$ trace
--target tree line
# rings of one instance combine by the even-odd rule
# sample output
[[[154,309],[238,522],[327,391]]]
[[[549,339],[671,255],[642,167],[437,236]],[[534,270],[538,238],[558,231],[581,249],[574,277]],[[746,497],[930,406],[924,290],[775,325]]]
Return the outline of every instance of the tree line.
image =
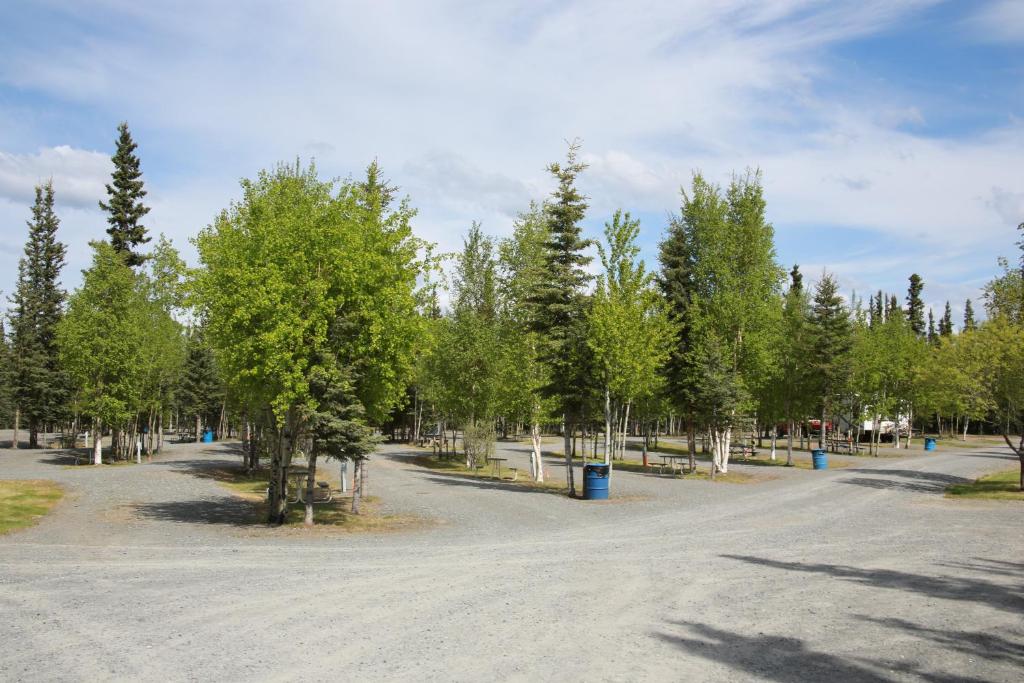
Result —
[[[786,270],[779,265],[759,171],[736,174],[724,188],[695,173],[662,235],[655,269],[640,259],[640,223],[624,210],[613,212],[596,242],[582,233],[589,206],[577,183],[585,169],[574,141],[564,160],[547,167],[556,185],[550,197],[523,208],[509,237],[496,240],[474,222],[457,254],[444,254],[412,233],[415,210],[372,162],[360,179],[321,180],[314,165],[282,164],[242,182],[242,194],[193,239],[200,263],[188,269],[171,243],[160,235],[148,253],[143,180],[135,141],[122,123],[105,203],[108,240],[92,242],[93,255],[79,288],[68,296],[59,285],[67,250],[59,241],[52,184],[39,186],[3,337],[0,418],[37,445],[42,432],[90,430],[95,464],[103,461],[100,434],[110,433],[112,458],[157,451],[169,423],[197,439],[205,428],[242,435],[247,468],[269,463],[268,522],[282,523],[287,513],[288,470],[297,454],[307,460],[312,488],[319,458],[354,462],[354,511],[366,490],[367,460],[383,431],[454,450],[460,433],[467,467],[489,458],[497,436],[530,435],[532,478],[543,480],[542,435],[560,434],[569,493],[575,494],[574,458],[624,459],[629,435],[640,436],[644,457],[651,438],[670,430],[685,435],[692,470],[699,442],[711,455],[711,474],[727,473],[735,441],[755,435],[786,438],[790,463],[795,441],[816,433],[820,447],[841,433],[859,441],[866,430],[877,449],[883,422],[895,423],[895,445],[924,429],[965,436],[972,427],[1003,434],[1024,463],[1024,442],[1009,441],[1024,425],[1020,388],[1024,377],[1024,240],[1019,268],[1006,261],[985,290],[986,321],[976,322],[970,300],[958,332],[948,303],[937,324],[922,302],[923,281],[912,274],[904,303],[890,293],[844,297],[827,271],[808,289],[798,265]]]

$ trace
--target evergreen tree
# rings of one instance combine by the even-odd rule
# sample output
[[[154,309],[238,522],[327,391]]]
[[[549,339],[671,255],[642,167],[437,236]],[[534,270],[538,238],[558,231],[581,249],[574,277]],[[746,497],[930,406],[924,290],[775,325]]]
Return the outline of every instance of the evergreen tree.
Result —
[[[553,163],[547,168],[559,183],[548,207],[549,227],[549,240],[546,245],[545,277],[534,296],[538,309],[535,329],[545,336],[540,358],[550,369],[549,382],[543,392],[558,403],[556,410],[563,416],[567,474],[570,494],[575,494],[571,457],[572,435],[575,424],[583,417],[589,378],[585,323],[587,300],[586,287],[591,278],[585,269],[592,259],[583,252],[591,243],[583,238],[581,224],[587,209],[587,200],[576,187],[576,178],[587,166],[578,160],[579,141],[570,143],[565,164]]]
[[[13,309],[10,315],[11,328],[12,388],[14,401],[21,420],[28,425],[30,447],[38,446],[38,433],[46,424],[55,422],[62,416],[67,397],[67,382],[60,368],[56,338],[56,328],[63,314],[65,295],[59,284],[60,272],[65,262],[66,247],[55,238],[60,222],[54,212],[54,197],[52,182],[36,187],[32,218],[28,223],[29,234],[19,266],[17,285],[11,301]]]
[[[884,315],[885,302],[883,294],[881,290],[879,290],[876,295],[872,308],[871,321],[871,326],[873,327],[885,323],[885,313]]]
[[[206,342],[202,331],[197,329],[193,331],[188,340],[185,367],[180,386],[177,393],[179,409],[182,414],[194,420],[196,441],[200,440],[203,423],[210,424],[214,414],[222,401],[223,390],[211,349]]]
[[[829,415],[833,414],[837,399],[846,387],[851,371],[852,328],[849,311],[839,295],[837,283],[831,274],[825,273],[816,287],[811,316],[811,325],[814,336],[812,345],[813,353],[809,363],[817,379],[817,388],[822,426],[819,436],[819,447],[824,447],[825,424]]]
[[[13,423],[13,405],[11,389],[11,357],[2,317],[0,319],[0,426],[7,427]]]
[[[938,336],[936,329],[935,322],[932,309],[930,307],[928,311],[926,338],[928,342],[934,344],[938,342]]]
[[[924,336],[926,332],[924,314],[924,303],[921,297],[923,286],[923,282],[920,276],[915,273],[910,276],[907,298],[907,306],[906,313],[907,319],[912,329],[919,337]]]
[[[943,315],[938,324],[938,332],[941,337],[950,337],[953,333],[953,327],[951,307],[949,301],[946,301]]]
[[[973,308],[971,300],[967,299],[965,302],[964,313],[963,331],[966,332],[975,330],[977,326],[975,321]]]
[[[887,321],[897,310],[901,316],[905,318],[902,310],[900,309],[896,295],[892,294],[889,298],[885,316]]]
[[[131,266],[141,265],[147,257],[135,250],[150,241],[145,228],[139,221],[151,210],[142,203],[142,199],[148,193],[144,190],[139,158],[135,154],[137,144],[133,141],[126,122],[122,122],[118,128],[119,134],[116,153],[111,157],[114,167],[111,184],[106,184],[106,190],[110,200],[106,203],[99,202],[100,208],[108,213],[109,226],[107,230],[112,246],[118,251],[126,254],[126,262]]]

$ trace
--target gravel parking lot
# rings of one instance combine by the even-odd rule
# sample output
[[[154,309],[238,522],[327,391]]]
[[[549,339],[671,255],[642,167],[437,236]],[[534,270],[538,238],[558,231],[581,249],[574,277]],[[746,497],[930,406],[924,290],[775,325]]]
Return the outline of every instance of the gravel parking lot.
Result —
[[[0,451],[0,478],[56,480],[69,491],[57,510],[33,528],[0,538],[0,680],[283,680],[287,679],[522,680],[1020,681],[1024,674],[1024,506],[1011,502],[944,499],[944,486],[1016,464],[1006,449],[949,450],[894,459],[857,458],[850,467],[825,471],[748,467],[761,480],[747,484],[718,483],[618,472],[611,483],[618,501],[591,503],[493,481],[468,480],[413,465],[414,449],[386,445],[372,463],[370,486],[386,509],[430,521],[414,530],[382,534],[339,534],[246,527],[244,506],[202,472],[238,460],[228,445],[172,444],[150,464],[115,467],[71,467],[56,451]],[[510,460],[525,463],[526,445],[502,445]],[[547,469],[558,477],[559,461],[552,458]]]

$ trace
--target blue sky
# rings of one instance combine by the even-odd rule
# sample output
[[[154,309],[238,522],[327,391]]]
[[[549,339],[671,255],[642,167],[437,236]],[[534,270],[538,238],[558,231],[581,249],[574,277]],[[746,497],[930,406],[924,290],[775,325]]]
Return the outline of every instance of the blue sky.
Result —
[[[799,263],[812,280],[825,268],[837,273],[845,290],[904,292],[910,272],[923,275],[927,302],[939,309],[948,298],[956,311],[995,273],[997,255],[1014,255],[1015,226],[1024,219],[1024,7],[1020,0],[819,2],[808,0],[482,3],[174,2],[12,2],[0,5],[0,290],[11,292],[34,183],[53,177],[69,258],[64,284],[74,288],[89,257],[87,241],[104,236],[105,222],[99,210],[118,121],[128,120],[139,146],[150,202],[149,229],[169,235],[191,260],[190,238],[237,195],[238,180],[282,160],[314,158],[325,177],[357,174],[375,157],[418,207],[417,233],[452,251],[473,219],[497,236],[509,233],[514,214],[552,188],[543,167],[564,154],[565,139],[581,137],[589,168],[581,181],[593,207],[586,227],[595,236],[617,206],[641,217],[644,254],[653,263],[668,213],[678,210],[680,189],[697,169],[721,184],[746,167],[762,168],[781,263]]]

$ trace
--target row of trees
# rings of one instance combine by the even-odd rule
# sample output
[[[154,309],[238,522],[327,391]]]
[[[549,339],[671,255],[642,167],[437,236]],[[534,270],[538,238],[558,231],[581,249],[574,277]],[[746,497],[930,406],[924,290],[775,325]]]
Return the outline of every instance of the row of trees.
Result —
[[[695,174],[659,246],[659,269],[650,271],[639,256],[639,223],[623,210],[613,213],[598,244],[582,236],[588,205],[576,182],[585,169],[572,143],[565,161],[548,167],[557,187],[546,202],[532,204],[517,218],[511,237],[496,241],[474,223],[459,254],[440,254],[412,234],[414,211],[371,163],[361,180],[321,181],[313,166],[283,165],[242,183],[243,195],[195,237],[200,266],[189,273],[170,243],[161,238],[147,254],[141,173],[134,142],[123,124],[107,203],[110,242],[93,242],[94,258],[79,290],[67,298],[58,286],[65,248],[57,241],[52,186],[40,187],[3,347],[3,402],[15,424],[27,423],[32,445],[46,424],[87,420],[95,433],[111,430],[115,452],[124,458],[141,433],[149,434],[147,450],[158,448],[163,424],[174,415],[194,421],[197,439],[203,423],[242,424],[250,469],[262,452],[270,459],[269,521],[280,524],[286,515],[288,468],[297,452],[306,454],[312,489],[318,458],[354,460],[356,511],[366,482],[366,459],[374,447],[373,427],[409,417],[414,438],[429,428],[461,430],[468,466],[489,455],[498,431],[528,429],[532,439],[531,475],[542,480],[541,434],[561,432],[569,492],[574,493],[573,454],[597,456],[600,434],[606,463],[625,454],[627,432],[656,436],[667,420],[686,434],[692,466],[699,434],[712,454],[712,474],[726,472],[736,432],[787,432],[790,459],[794,434],[807,429],[809,417],[857,432],[869,420],[876,441],[884,418],[965,433],[970,424],[984,423],[1008,434],[1022,425],[1019,398],[1022,271],[1009,266],[986,290],[987,323],[977,325],[968,301],[963,329],[956,335],[948,304],[936,327],[925,323],[921,278],[912,275],[904,308],[892,294],[845,300],[828,272],[809,290],[795,265],[787,276],[777,261],[759,172],[736,175],[724,189]],[[311,489],[305,518],[312,523]]]

